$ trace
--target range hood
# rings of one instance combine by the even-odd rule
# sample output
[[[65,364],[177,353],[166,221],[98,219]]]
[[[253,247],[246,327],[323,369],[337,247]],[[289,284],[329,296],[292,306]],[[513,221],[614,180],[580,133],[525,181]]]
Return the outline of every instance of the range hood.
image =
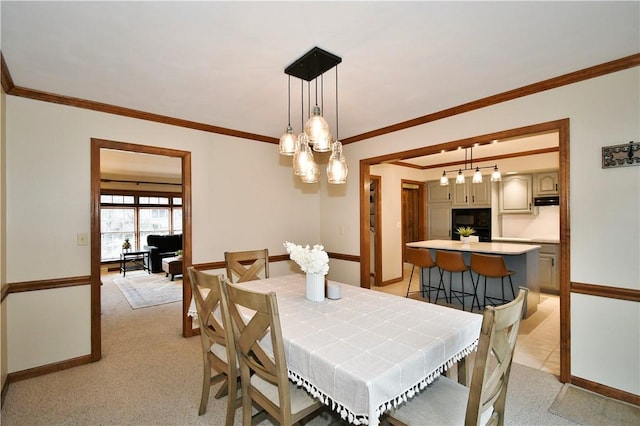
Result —
[[[534,205],[537,206],[555,206],[559,205],[559,196],[542,196],[538,197],[534,197]]]

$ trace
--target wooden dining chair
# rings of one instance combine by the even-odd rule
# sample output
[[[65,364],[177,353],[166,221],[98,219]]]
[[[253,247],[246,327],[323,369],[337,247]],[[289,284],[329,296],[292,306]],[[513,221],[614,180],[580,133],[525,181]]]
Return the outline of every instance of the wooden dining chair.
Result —
[[[252,280],[256,280],[269,277],[269,260],[268,249],[231,252],[224,252],[227,276],[230,281],[238,283]],[[260,274],[264,275],[261,278]]]
[[[392,412],[385,414],[384,420],[393,425],[503,425],[506,395],[512,360],[521,318],[523,314],[528,290],[521,288],[517,298],[510,303],[496,307],[485,307],[477,353],[475,358],[471,386],[468,388],[446,377],[440,377],[420,393]]]
[[[192,265],[188,270],[192,291],[193,298],[195,302],[200,328],[201,343],[203,355],[203,380],[199,415],[203,415],[206,411],[209,395],[210,387],[219,382],[223,382],[215,396],[217,400],[227,394],[226,426],[232,426],[236,409],[242,401],[237,396],[237,391],[239,372],[237,365],[235,347],[230,330],[226,330],[219,316],[214,315],[217,311],[220,316],[222,290],[220,284],[224,279],[224,275],[212,275],[196,270]]]
[[[252,402],[264,409],[279,425],[290,425],[303,419],[322,408],[322,402],[314,398],[305,391],[289,381],[276,296],[275,292],[259,293],[238,287],[225,280],[222,286],[223,290],[223,310],[227,328],[232,329],[238,357],[241,375],[243,418],[243,426],[252,425]],[[269,334],[268,343],[262,340]],[[265,342],[270,348],[265,348]]]

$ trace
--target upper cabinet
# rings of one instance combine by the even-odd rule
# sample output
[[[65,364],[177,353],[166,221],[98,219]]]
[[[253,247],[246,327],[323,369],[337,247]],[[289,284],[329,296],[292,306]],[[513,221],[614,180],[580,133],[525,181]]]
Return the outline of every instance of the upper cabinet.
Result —
[[[534,175],[534,196],[549,196],[558,195],[558,172],[556,171],[550,172],[538,173]]]
[[[451,184],[453,194],[452,198],[454,207],[491,207],[491,182],[489,176],[484,176],[482,183],[472,183],[471,179],[467,179],[464,184]]]
[[[428,194],[428,203],[439,202],[451,202],[450,186],[441,186],[439,180],[437,181],[431,181],[427,182]]]
[[[503,177],[500,183],[499,200],[499,214],[524,213],[533,213],[533,177],[529,174],[515,175]]]

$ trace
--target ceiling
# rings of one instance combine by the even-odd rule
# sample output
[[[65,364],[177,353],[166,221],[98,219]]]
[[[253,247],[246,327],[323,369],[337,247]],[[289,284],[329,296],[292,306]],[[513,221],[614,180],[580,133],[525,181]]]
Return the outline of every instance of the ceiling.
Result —
[[[287,78],[283,69],[316,45],[342,58],[339,67],[339,138],[351,137],[489,96],[640,52],[640,2],[189,2],[57,2],[1,1],[1,50],[15,86],[124,107],[279,139],[287,124]],[[321,103],[332,130],[335,126],[335,71],[326,72]],[[299,133],[302,119],[301,98],[300,80],[292,78],[292,126]]]

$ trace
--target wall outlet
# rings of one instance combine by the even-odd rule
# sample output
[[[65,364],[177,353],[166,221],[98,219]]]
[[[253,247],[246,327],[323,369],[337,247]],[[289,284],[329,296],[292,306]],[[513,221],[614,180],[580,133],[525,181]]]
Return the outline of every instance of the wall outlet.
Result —
[[[86,233],[77,233],[77,245],[80,246],[84,246],[88,245],[88,234]]]

